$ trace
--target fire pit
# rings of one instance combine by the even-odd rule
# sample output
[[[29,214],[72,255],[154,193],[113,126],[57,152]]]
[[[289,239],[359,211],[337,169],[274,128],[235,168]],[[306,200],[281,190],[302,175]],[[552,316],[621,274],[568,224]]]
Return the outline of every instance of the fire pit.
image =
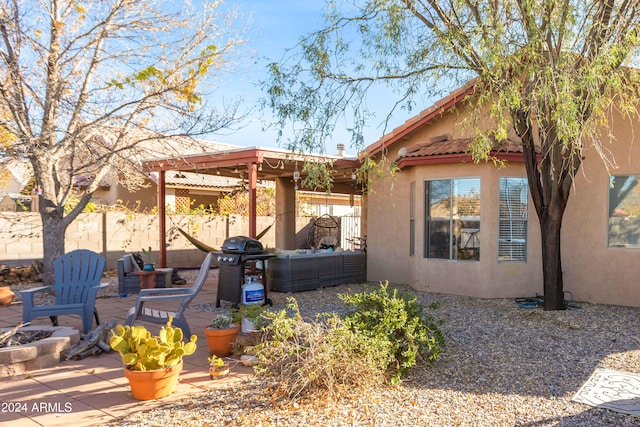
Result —
[[[0,348],[5,348],[13,346],[24,345],[36,342],[49,337],[53,334],[54,330],[48,330],[36,329],[38,330],[28,331],[20,330],[15,333],[10,337],[8,338],[7,342],[0,344]]]
[[[78,330],[70,327],[34,326],[26,326],[19,330],[20,337],[15,339],[25,339],[25,337],[30,337],[48,335],[48,337],[25,344],[16,345],[12,345],[8,347],[0,348],[0,378],[49,367],[57,365],[61,359],[61,354],[80,341],[80,334]]]

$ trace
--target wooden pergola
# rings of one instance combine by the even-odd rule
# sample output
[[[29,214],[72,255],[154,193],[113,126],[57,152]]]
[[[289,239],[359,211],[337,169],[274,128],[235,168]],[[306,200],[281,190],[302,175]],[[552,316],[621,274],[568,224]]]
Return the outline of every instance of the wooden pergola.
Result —
[[[156,159],[144,161],[142,166],[145,173],[158,172],[158,199],[160,235],[160,265],[166,267],[167,234],[166,225],[166,173],[170,171],[174,172],[193,172],[201,174],[213,174],[228,177],[247,179],[249,196],[248,216],[249,220],[249,236],[255,238],[257,234],[256,225],[257,204],[256,204],[257,184],[259,180],[276,181],[276,246],[286,248],[295,240],[295,216],[287,214],[295,210],[295,186],[302,190],[302,178],[293,179],[299,176],[305,162],[318,162],[327,164],[332,173],[333,180],[332,193],[349,194],[361,194],[361,189],[356,184],[354,172],[360,165],[358,159],[335,156],[323,156],[279,150],[253,147],[163,159]]]

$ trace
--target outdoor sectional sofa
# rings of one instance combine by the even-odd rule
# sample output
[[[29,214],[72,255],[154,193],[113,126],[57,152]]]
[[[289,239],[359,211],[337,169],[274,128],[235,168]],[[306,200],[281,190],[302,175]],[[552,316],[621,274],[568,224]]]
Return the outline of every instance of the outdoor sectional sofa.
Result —
[[[332,286],[351,283],[361,283],[366,281],[366,253],[361,251],[338,251],[334,252],[298,253],[280,253],[274,258],[269,259],[267,265],[267,275],[270,285],[270,290],[280,292],[294,292],[312,290]]]

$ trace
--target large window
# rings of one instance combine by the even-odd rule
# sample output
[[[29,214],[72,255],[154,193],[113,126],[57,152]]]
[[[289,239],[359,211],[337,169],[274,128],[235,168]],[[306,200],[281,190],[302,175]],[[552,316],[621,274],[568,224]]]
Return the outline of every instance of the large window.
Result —
[[[480,178],[463,178],[461,179],[449,179],[425,181],[425,210],[426,214],[425,229],[425,248],[424,253],[426,258],[433,258],[457,260],[470,260],[479,261],[480,251]]]
[[[528,188],[526,178],[513,178],[501,177],[499,183],[500,187],[499,192],[499,220],[498,243],[498,260],[502,262],[514,261],[525,262],[527,255],[527,233],[528,211]]]
[[[609,178],[608,239],[608,247],[629,247],[636,248],[640,247],[640,187],[638,184],[640,180],[640,175],[626,175],[622,176],[613,176]]]

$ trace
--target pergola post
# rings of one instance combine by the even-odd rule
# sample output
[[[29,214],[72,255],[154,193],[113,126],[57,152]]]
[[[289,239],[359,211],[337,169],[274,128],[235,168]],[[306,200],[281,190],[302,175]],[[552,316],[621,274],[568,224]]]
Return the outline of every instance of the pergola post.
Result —
[[[290,178],[286,177],[276,178],[276,213],[275,244],[277,248],[288,249],[296,249],[296,226],[295,222],[296,218],[296,194],[293,182]]]
[[[248,170],[249,212],[248,211],[249,219],[249,236],[253,238],[257,237],[257,228],[256,224],[257,208],[257,163],[248,163],[247,166]]]
[[[167,251],[166,228],[166,173],[163,169],[159,171],[158,186],[158,204],[159,226],[159,263],[161,268],[165,268],[167,265]]]

